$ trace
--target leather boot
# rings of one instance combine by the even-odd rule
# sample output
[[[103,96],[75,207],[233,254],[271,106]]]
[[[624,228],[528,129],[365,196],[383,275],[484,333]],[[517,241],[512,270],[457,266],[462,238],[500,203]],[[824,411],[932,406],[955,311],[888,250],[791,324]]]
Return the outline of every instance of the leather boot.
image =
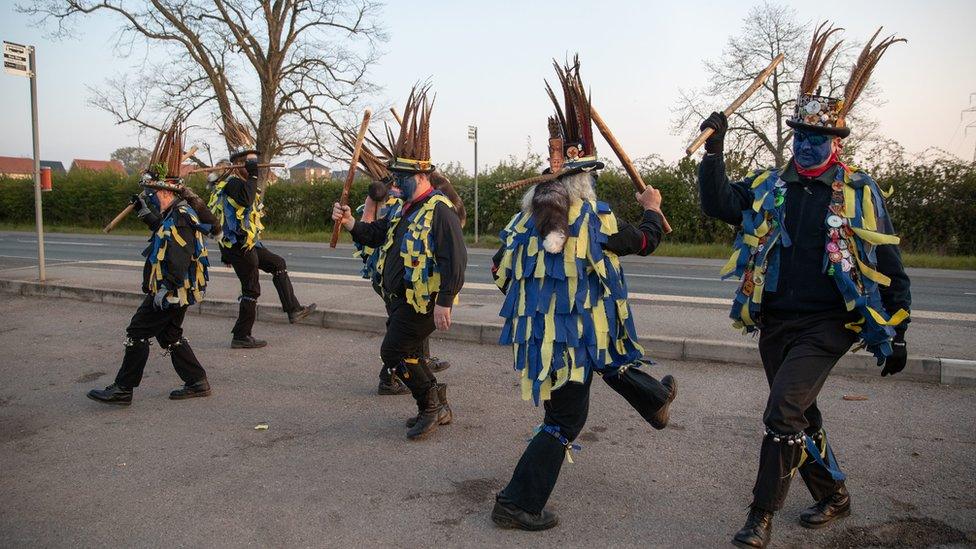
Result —
[[[450,368],[451,364],[449,361],[440,359],[436,357],[431,356],[424,359],[428,367],[433,372],[440,372]]]
[[[288,314],[289,323],[293,324],[298,322],[302,320],[310,315],[316,310],[317,306],[314,302],[289,313]]]
[[[133,392],[132,388],[123,387],[113,383],[102,390],[94,389],[87,393],[87,397],[93,400],[106,404],[122,406],[127,406],[131,405]]]
[[[677,384],[675,379],[670,375],[666,375],[661,380],[661,384],[665,386],[668,390],[668,396],[665,402],[657,412],[651,418],[650,423],[654,429],[663,430],[668,424],[670,416],[669,409],[670,405],[677,396]]]
[[[752,505],[745,525],[734,536],[732,540],[732,544],[738,547],[745,548],[765,548],[770,541],[773,513]]]
[[[253,336],[246,336],[245,338],[239,339],[232,339],[232,349],[253,349],[265,347],[267,345],[267,341],[254,338]]]
[[[439,425],[446,425],[451,423],[453,419],[453,413],[446,399],[446,384],[438,383],[437,386],[439,398],[447,413],[440,419]],[[417,416],[413,417],[406,420],[405,424],[408,428],[412,427],[417,423],[419,415],[419,411]]]
[[[377,391],[377,395],[399,395],[409,393],[410,390],[395,373],[384,377],[381,375]]]
[[[204,378],[196,382],[184,384],[184,386],[171,392],[168,398],[175,400],[179,400],[198,397],[205,397],[211,395],[211,388],[207,379]]]
[[[420,440],[436,429],[441,423],[441,421],[448,417],[449,410],[445,405],[441,403],[439,393],[440,389],[436,384],[428,389],[424,395],[418,401],[420,412],[413,427],[409,428],[407,434],[407,438],[411,440]]]
[[[494,507],[492,511],[492,519],[495,524],[503,528],[518,529],[530,531],[536,531],[545,530],[556,526],[559,521],[557,516],[553,513],[544,509],[540,513],[536,514],[530,513],[514,505],[510,504],[504,503],[496,499]]]
[[[799,521],[801,525],[807,528],[814,529],[822,528],[827,526],[835,520],[849,516],[851,511],[851,499],[846,487],[842,486],[838,492],[821,500],[801,513]]]

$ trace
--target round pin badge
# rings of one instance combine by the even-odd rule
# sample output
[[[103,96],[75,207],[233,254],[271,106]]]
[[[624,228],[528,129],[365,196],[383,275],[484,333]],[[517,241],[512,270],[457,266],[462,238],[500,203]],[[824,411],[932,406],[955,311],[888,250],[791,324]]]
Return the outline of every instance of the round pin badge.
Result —
[[[831,252],[833,253],[829,253],[829,260],[833,263],[837,263],[841,262],[842,258],[842,256],[840,252]]]
[[[852,264],[849,260],[845,259],[841,262],[841,267],[844,272],[849,272],[852,268]]]
[[[844,225],[842,218],[836,214],[828,216],[826,221],[828,226],[834,228],[839,228]]]
[[[827,244],[826,248],[829,253],[832,253],[840,251],[838,244],[834,242],[831,242]]]
[[[839,181],[836,181],[832,183],[832,189],[835,191],[842,191],[843,189],[843,183]]]
[[[754,273],[752,279],[753,283],[756,285],[762,285],[764,282],[764,276],[760,273]]]

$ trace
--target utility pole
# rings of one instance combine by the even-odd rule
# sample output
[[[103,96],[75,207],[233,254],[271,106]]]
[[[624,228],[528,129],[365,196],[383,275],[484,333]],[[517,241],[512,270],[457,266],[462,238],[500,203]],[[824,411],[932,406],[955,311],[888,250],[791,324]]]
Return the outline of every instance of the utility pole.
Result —
[[[966,113],[976,113],[976,105],[973,105],[973,98],[976,97],[976,92],[970,94],[970,107],[961,111],[961,121],[963,121],[965,117]],[[968,129],[976,127],[976,120],[965,126],[964,132],[964,136],[968,134]],[[976,143],[974,143],[973,162],[976,163]]]
[[[37,232],[39,281],[43,283],[46,279],[44,247],[41,190],[40,155],[37,100],[35,47],[3,41],[3,59],[4,71],[15,76],[29,77],[32,119],[33,159],[33,167],[35,206],[35,219]]]
[[[479,238],[479,198],[478,175],[478,127],[470,125],[468,127],[468,139],[473,141],[474,145],[474,210],[474,241],[478,244]]]

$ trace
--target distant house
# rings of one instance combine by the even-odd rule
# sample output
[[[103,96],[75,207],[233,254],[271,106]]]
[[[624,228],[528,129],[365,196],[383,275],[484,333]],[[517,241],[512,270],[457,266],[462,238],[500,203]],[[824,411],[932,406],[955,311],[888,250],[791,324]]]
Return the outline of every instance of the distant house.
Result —
[[[325,166],[313,159],[308,159],[293,166],[289,169],[290,175],[290,181],[295,182],[306,182],[313,179],[330,178],[332,173],[330,168]]]
[[[33,177],[33,159],[29,158],[0,156],[0,177],[4,177],[20,179],[29,179]],[[64,174],[65,172],[62,162],[58,161],[48,161],[40,160],[41,167],[51,167],[53,174]]]
[[[71,165],[70,172],[80,171],[85,171],[102,172],[107,171],[114,172],[123,176],[128,175],[123,164],[117,160],[113,160],[107,161],[97,160],[75,159]]]

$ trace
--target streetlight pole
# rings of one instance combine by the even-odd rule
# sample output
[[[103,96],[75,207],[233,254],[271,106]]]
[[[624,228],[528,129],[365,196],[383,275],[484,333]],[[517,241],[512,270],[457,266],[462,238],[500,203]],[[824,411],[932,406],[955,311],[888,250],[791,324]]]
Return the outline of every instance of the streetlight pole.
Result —
[[[478,128],[475,126],[468,125],[468,138],[474,142],[474,224],[474,240],[477,244],[479,240],[479,198],[478,175]]]

